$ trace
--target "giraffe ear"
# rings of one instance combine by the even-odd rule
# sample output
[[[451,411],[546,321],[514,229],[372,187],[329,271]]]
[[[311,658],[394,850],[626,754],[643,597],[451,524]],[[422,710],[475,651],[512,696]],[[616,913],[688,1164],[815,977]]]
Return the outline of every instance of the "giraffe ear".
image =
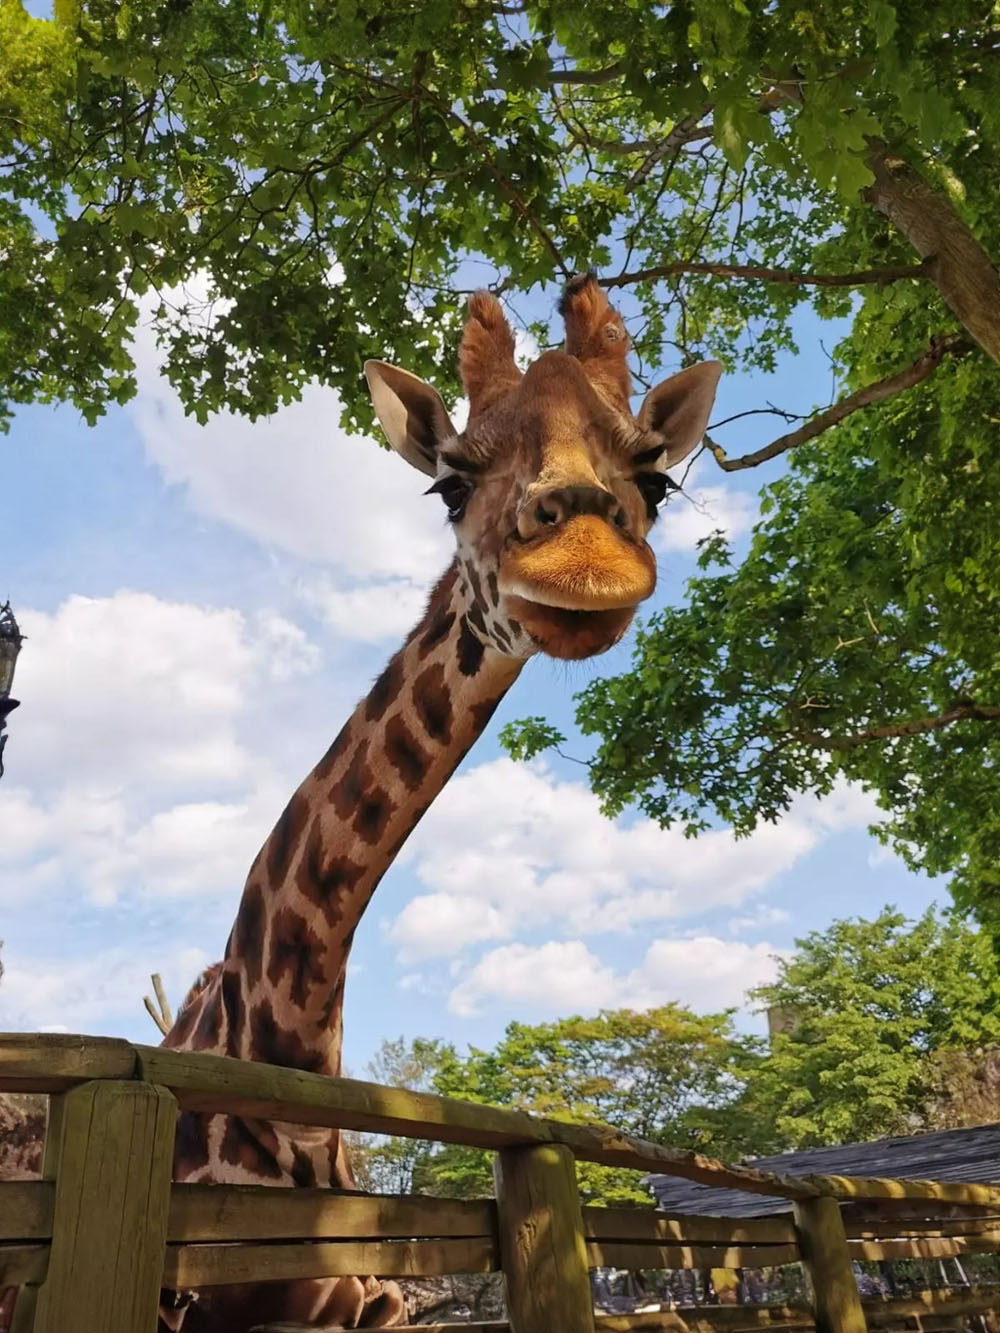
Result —
[[[667,448],[660,462],[660,468],[668,468],[683,460],[700,444],[704,436],[723,366],[718,361],[707,361],[687,368],[651,389],[645,398],[637,418],[639,426],[645,431],[658,434],[665,440]]]
[[[363,365],[375,411],[391,446],[414,467],[432,477],[437,475],[437,450],[445,441],[454,437],[456,433],[440,395],[429,385],[411,373],[381,361],[369,360]]]

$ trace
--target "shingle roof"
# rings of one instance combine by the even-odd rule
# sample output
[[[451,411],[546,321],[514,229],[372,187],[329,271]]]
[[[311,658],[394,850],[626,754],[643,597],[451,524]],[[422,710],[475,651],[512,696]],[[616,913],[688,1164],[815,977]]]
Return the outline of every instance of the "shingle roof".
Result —
[[[787,1175],[830,1174],[991,1183],[1000,1183],[1000,1123],[976,1127],[812,1149],[754,1159],[746,1164]],[[660,1208],[671,1214],[696,1214],[739,1217],[762,1216],[790,1211],[789,1201],[728,1189],[716,1189],[670,1176],[656,1175],[645,1179]]]

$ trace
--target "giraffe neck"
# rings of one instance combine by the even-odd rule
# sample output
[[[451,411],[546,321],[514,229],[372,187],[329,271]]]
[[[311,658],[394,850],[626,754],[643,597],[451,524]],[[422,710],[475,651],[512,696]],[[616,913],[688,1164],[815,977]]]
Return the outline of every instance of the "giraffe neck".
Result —
[[[252,866],[220,969],[196,1004],[180,1015],[167,1044],[335,1074],[340,1070],[344,981],[354,932],[379,881],[414,828],[480,733],[524,663],[483,644],[469,626],[467,596],[453,564],[436,587],[424,616],[353,713],[322,760],[296,791]]]

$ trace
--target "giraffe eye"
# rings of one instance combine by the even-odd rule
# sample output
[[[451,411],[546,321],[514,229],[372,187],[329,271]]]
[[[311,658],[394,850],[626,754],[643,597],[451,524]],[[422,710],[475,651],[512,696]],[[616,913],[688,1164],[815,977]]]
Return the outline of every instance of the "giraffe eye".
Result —
[[[671,480],[662,472],[639,472],[634,479],[637,487],[646,503],[648,517],[654,520],[659,505],[664,499],[667,489],[672,486]]]
[[[472,482],[465,478],[454,474],[446,474],[435,481],[424,494],[439,494],[445,502],[448,520],[453,523],[459,521],[463,515],[474,488]]]

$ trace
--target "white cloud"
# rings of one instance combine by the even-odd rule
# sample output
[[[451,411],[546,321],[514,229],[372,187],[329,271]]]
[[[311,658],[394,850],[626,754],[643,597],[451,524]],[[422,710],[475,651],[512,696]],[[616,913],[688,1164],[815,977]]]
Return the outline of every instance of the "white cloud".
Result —
[[[19,953],[12,941],[8,943],[4,958],[5,971],[0,986],[0,1028],[10,1031],[34,1030],[86,1032],[106,1028],[111,1021],[140,1012],[144,994],[150,991],[150,973],[160,972],[168,994],[180,1000],[197,975],[210,960],[203,950],[186,946],[174,946],[166,952],[154,938],[146,945],[136,944],[108,949],[97,954],[74,958],[32,957]],[[158,1040],[150,1021],[148,1041]]]
[[[307,387],[301,400],[256,423],[229,413],[217,414],[204,427],[184,414],[176,394],[158,372],[162,358],[148,328],[142,328],[135,347],[139,391],[130,409],[147,455],[170,484],[181,486],[197,512],[232,526],[265,544],[313,561],[324,561],[352,582],[399,577],[425,583],[445,568],[454,545],[443,523],[440,502],[421,496],[427,482],[398,456],[367,438],[347,434],[339,424],[342,405],[334,391],[314,385]]]
[[[365,643],[375,643],[388,638],[402,638],[420,618],[429,594],[425,585],[405,579],[396,579],[364,585],[348,589],[336,586],[328,577],[304,582],[300,586],[300,596],[338,636]]]
[[[137,898],[236,892],[266,832],[287,797],[286,783],[242,739],[255,710],[273,695],[274,684],[297,680],[317,667],[319,654],[298,626],[270,612],[249,620],[237,611],[164,601],[147,594],[121,592],[106,598],[71,597],[52,614],[26,611],[22,619],[28,639],[19,661],[18,686],[23,703],[0,804],[0,900],[9,905],[39,891],[71,884],[92,901],[107,905],[125,893]]]
[[[690,938],[653,940],[637,968],[618,974],[579,940],[551,941],[536,947],[519,944],[504,945],[485,954],[454,987],[449,998],[449,1010],[459,1015],[472,1016],[493,1003],[502,1008],[563,1015],[574,1012],[592,1013],[601,1008],[648,1008],[673,1001],[703,1011],[742,1005],[746,990],[774,977],[776,969],[773,948],[766,943],[750,945],[704,936]]]
[[[728,830],[713,831],[689,840],[677,829],[661,829],[650,820],[609,821],[601,814],[597,799],[583,784],[555,779],[541,764],[523,765],[501,758],[452,779],[403,852],[428,892],[415,897],[386,928],[403,960],[455,956],[471,943],[508,938],[555,924],[567,936],[628,931],[650,922],[696,916],[716,908],[738,906],[790,868],[832,831],[867,824],[872,803],[849,793],[825,803],[803,798],[778,824],[764,824],[750,837],[738,842]]]
[[[279,617],[266,618],[255,631],[238,611],[165,601],[145,593],[122,591],[104,598],[71,596],[52,615],[28,610],[21,619],[28,638],[18,663],[18,690],[23,706],[17,717],[17,771],[19,778],[38,779],[49,789],[59,780],[116,788],[139,776],[165,786],[199,780],[215,783],[241,776],[249,760],[234,726],[255,683],[288,663],[293,675],[311,667],[316,659],[299,630]]]
[[[663,511],[651,534],[653,547],[662,552],[693,551],[697,543],[719,528],[733,539],[750,529],[758,514],[756,499],[745,492],[720,486],[700,486],[684,490],[684,494],[673,495]]]

